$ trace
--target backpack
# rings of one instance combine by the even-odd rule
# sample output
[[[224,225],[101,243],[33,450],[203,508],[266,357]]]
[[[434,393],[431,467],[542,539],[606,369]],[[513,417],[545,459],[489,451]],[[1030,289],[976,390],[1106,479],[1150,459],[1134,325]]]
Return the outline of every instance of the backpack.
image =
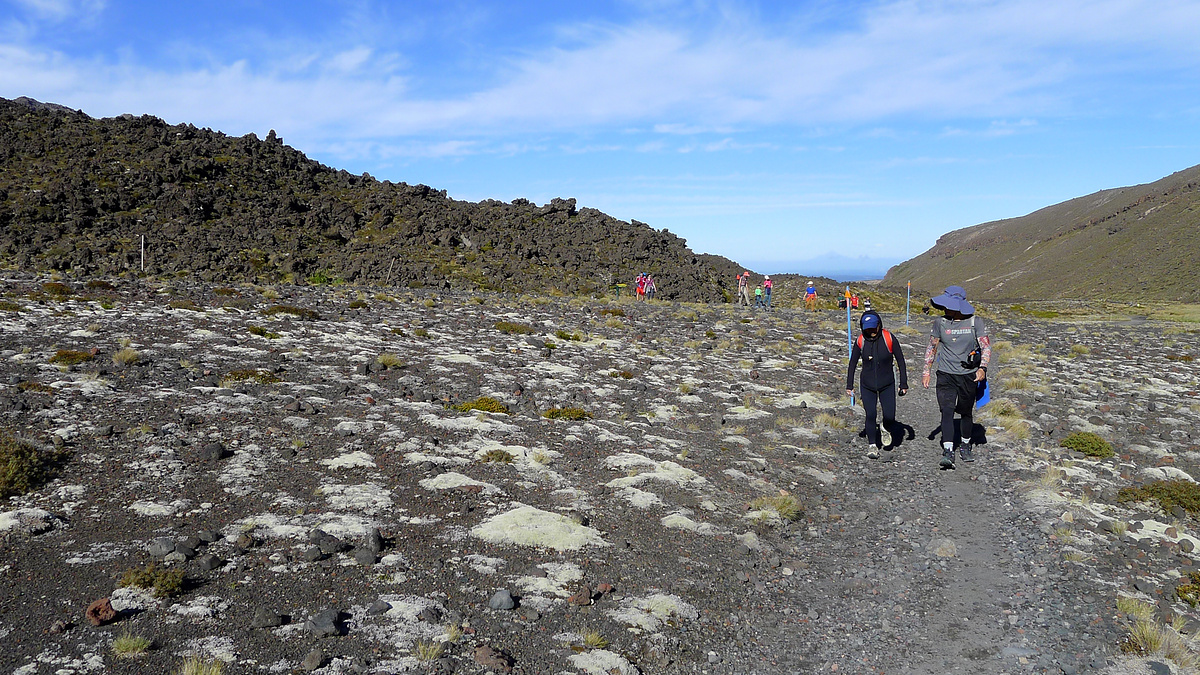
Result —
[[[882,336],[889,353],[893,353],[893,339],[891,333],[886,329],[881,329]],[[857,339],[857,347],[861,350],[864,345],[864,336],[860,333]]]

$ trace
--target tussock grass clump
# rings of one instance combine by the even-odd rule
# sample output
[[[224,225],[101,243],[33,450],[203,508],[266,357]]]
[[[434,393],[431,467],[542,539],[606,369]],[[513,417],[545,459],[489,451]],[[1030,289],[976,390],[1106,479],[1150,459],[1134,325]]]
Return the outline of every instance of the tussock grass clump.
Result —
[[[224,663],[218,660],[213,660],[203,659],[198,656],[190,656],[184,661],[177,675],[223,675],[224,671]]]
[[[590,649],[603,649],[609,646],[609,642],[598,630],[590,630],[583,634],[583,646]]]
[[[390,353],[382,353],[377,357],[376,362],[382,365],[386,368],[400,368],[406,364],[398,355]]]
[[[65,349],[60,349],[49,359],[49,363],[66,366],[72,366],[93,360],[93,356],[91,353],[82,351]]]
[[[301,320],[310,321],[317,321],[321,318],[318,312],[314,310],[291,305],[273,305],[264,310],[264,313],[269,316],[274,316],[278,314],[284,314],[294,316]]]
[[[480,462],[487,463],[512,463],[515,458],[512,454],[502,449],[493,449],[484,454],[480,459]]]
[[[1081,344],[1073,344],[1070,348],[1068,356],[1073,357],[1090,354],[1091,350],[1089,346]]]
[[[424,338],[429,336],[428,330],[423,328],[417,328],[413,330],[413,336],[418,337]]]
[[[68,456],[66,452],[39,449],[34,445],[12,436],[0,433],[0,499],[26,494],[52,480],[55,476],[59,467]]]
[[[507,321],[498,321],[494,323],[493,327],[503,333],[508,334],[531,334],[536,332],[535,328],[526,324]]]
[[[130,347],[124,347],[113,354],[113,360],[114,364],[124,366],[133,365],[139,362],[141,358],[140,354],[137,350]]]
[[[151,640],[142,636],[136,636],[127,631],[114,639],[112,646],[113,653],[119,658],[135,658],[145,654],[150,648],[152,644]]]
[[[620,378],[628,380],[634,377],[633,373],[627,370],[620,371],[611,371],[609,374],[610,377],[616,378]]]
[[[419,661],[424,662],[434,661],[440,658],[444,650],[444,643],[433,641],[419,641],[414,644],[413,654]]]
[[[282,336],[278,333],[272,332],[260,326],[250,325],[248,330],[251,334],[269,339],[277,339]]]
[[[1179,506],[1192,514],[1200,513],[1200,485],[1187,480],[1178,479],[1165,481],[1153,481],[1138,487],[1128,487],[1120,489],[1117,496],[1118,502],[1131,502],[1152,501],[1157,502],[1160,508],[1165,512],[1169,512],[1175,506]]]
[[[270,372],[260,369],[241,369],[228,372],[222,379],[222,383],[232,383],[248,381],[252,381],[262,384],[270,384],[279,382],[282,380]]]
[[[23,306],[11,301],[5,300],[0,300],[0,311],[13,312],[20,312],[26,310]]]
[[[561,419],[578,421],[583,420],[592,419],[593,415],[589,412],[577,407],[565,408],[559,408],[555,407],[543,412],[541,416],[551,419]]]
[[[752,501],[749,505],[752,510],[761,511],[771,511],[775,513],[783,520],[796,521],[802,513],[798,500],[790,494],[781,494],[770,496],[760,497]]]
[[[471,401],[461,403],[453,406],[454,410],[461,412],[481,411],[484,412],[509,414],[508,408],[500,401],[492,397],[483,396]]]
[[[1115,455],[1112,445],[1096,434],[1091,432],[1075,432],[1060,440],[1060,446],[1066,448],[1077,451],[1089,456],[1104,459]]]
[[[566,341],[581,341],[583,338],[582,334],[578,332],[571,333],[561,329],[555,331],[554,335],[560,339]]]
[[[625,317],[626,315],[625,311],[621,308],[605,308],[600,311],[600,316]]]
[[[846,421],[840,417],[827,413],[819,413],[814,417],[813,422],[815,427],[820,428],[825,427],[835,429],[843,429],[847,427]]]
[[[125,572],[119,582],[119,587],[134,587],[151,590],[154,597],[159,598],[173,597],[183,593],[185,573],[181,568],[167,569],[152,563],[145,568],[132,568]]]

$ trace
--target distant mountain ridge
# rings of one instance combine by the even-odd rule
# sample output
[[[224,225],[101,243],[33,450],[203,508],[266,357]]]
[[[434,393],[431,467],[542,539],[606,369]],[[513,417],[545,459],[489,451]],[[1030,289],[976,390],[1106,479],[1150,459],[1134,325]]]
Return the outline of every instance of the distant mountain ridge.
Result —
[[[214,281],[303,282],[305,278],[342,279],[350,282],[519,292],[580,294],[605,292],[612,283],[629,282],[640,272],[655,274],[662,298],[717,302],[732,296],[737,264],[721,257],[694,254],[679,237],[636,221],[625,222],[590,208],[577,209],[575,199],[556,199],[541,207],[526,200],[467,202],[454,200],[429,186],[381,181],[324,166],[285,144],[271,131],[264,140],[252,134],[237,138],[188,124],[172,125],[149,115],[94,119],[79,111],[23,98],[0,101],[0,265],[25,270],[59,270],[95,276],[140,272],[140,237],[145,234],[147,273],[198,277]]]
[[[1121,301],[1146,300],[1200,302],[1200,166],[1195,166],[1149,184],[1104,190],[1038,210],[1026,216],[981,224],[944,234],[931,249],[890,269],[884,280],[885,286],[900,287],[911,280],[915,289],[933,293],[951,284],[963,284],[972,298],[999,300],[1051,299],[1109,299]]]

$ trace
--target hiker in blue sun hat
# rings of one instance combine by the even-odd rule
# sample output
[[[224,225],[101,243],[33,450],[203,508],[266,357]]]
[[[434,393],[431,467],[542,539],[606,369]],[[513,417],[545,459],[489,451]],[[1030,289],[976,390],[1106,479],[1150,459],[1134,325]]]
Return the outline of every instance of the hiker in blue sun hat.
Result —
[[[871,459],[879,459],[880,435],[876,422],[876,403],[882,410],[883,426],[891,435],[891,442],[883,449],[890,450],[898,444],[898,437],[902,432],[896,422],[896,380],[893,367],[899,370],[899,393],[901,397],[907,393],[908,385],[905,359],[899,342],[892,333],[883,328],[881,316],[873,310],[867,310],[860,318],[861,332],[852,349],[847,376],[847,393],[853,397],[854,375],[860,359],[863,365],[860,381],[861,397],[866,417],[867,457]]]
[[[975,315],[975,310],[966,298],[966,292],[961,286],[948,286],[942,294],[930,300],[932,307],[943,312],[945,316],[935,318],[932,327],[922,375],[922,386],[928,389],[930,382],[930,372],[936,360],[936,395],[941,415],[942,469],[954,469],[955,449],[954,417],[957,412],[960,419],[960,441],[957,449],[961,460],[965,462],[974,461],[971,443],[973,424],[973,412],[979,382],[984,382],[991,355],[990,340],[986,323]]]

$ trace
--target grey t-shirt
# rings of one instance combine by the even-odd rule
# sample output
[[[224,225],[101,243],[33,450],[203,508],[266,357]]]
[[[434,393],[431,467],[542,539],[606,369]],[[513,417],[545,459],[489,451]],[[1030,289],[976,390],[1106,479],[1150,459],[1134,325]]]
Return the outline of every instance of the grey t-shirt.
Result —
[[[973,316],[962,320],[951,320],[944,317],[935,318],[931,331],[931,336],[939,339],[936,355],[936,371],[954,374],[967,374],[975,371],[963,367],[962,363],[977,346],[978,338],[988,335],[986,323],[981,319]]]

